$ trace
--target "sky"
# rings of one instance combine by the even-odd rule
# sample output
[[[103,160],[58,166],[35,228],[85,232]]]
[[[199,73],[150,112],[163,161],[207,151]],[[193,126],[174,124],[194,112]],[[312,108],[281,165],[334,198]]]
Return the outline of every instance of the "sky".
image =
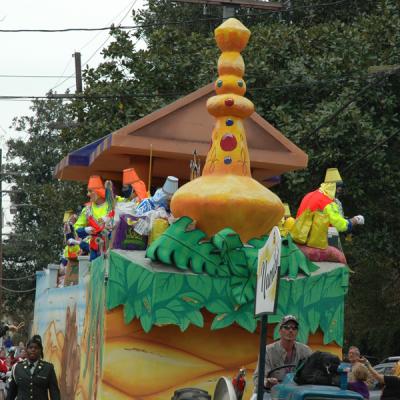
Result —
[[[13,118],[30,114],[30,102],[25,100],[4,100],[1,96],[44,96],[52,88],[59,93],[64,93],[68,89],[75,91],[75,68],[73,52],[81,52],[82,70],[88,62],[88,66],[94,67],[102,61],[101,50],[110,43],[109,30],[104,31],[51,33],[0,33],[0,143],[3,150],[3,161],[5,163],[6,139],[20,135],[10,128]],[[106,27],[112,24],[133,25],[130,10],[144,7],[144,0],[0,0],[0,29],[53,29]],[[5,217],[5,224],[10,221],[8,197],[3,195],[3,206]],[[39,76],[53,76],[44,78]],[[37,76],[35,77],[20,77],[25,76]]]

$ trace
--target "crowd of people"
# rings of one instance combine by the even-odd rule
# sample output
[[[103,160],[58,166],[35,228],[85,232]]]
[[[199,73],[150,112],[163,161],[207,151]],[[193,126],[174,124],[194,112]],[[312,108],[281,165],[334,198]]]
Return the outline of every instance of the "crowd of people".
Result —
[[[0,348],[0,376],[3,380],[4,377],[16,363],[25,359],[26,357],[26,349],[24,343],[20,342],[18,346],[13,346],[9,348],[3,347]]]
[[[264,386],[265,390],[269,390],[275,385],[282,381],[288,372],[293,372],[296,367],[289,367],[294,365],[298,366],[300,361],[306,359],[311,356],[312,350],[306,345],[301,343],[296,340],[300,324],[297,318],[292,315],[288,315],[282,318],[279,331],[280,339],[277,341],[266,346]],[[358,348],[354,346],[350,346],[346,359],[348,372],[348,381],[347,388],[362,395],[364,399],[369,399],[370,394],[370,390],[375,389],[377,383],[381,384],[382,388],[381,400],[400,400],[400,361],[395,365],[392,375],[383,375],[376,371],[365,357],[362,357]],[[256,399],[259,378],[258,373],[258,365],[253,376],[255,394],[252,399]],[[283,366],[288,367],[276,369]]]
[[[15,347],[9,335],[3,338],[3,345],[0,349],[0,400],[5,399],[6,393],[6,389],[8,385],[8,381],[11,375],[12,368],[19,362],[25,360],[27,356],[26,348],[25,344],[21,342]]]

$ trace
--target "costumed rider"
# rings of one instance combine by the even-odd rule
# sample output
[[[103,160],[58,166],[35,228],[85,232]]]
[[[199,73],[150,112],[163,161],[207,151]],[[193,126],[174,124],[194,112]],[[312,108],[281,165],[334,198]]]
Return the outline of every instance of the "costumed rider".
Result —
[[[354,225],[364,225],[364,218],[361,214],[348,219],[343,216],[343,212],[340,201],[335,197],[342,192],[343,182],[338,170],[335,168],[329,168],[326,173],[325,180],[318,189],[306,194],[302,200],[297,213],[297,219],[305,210],[316,211],[321,211],[328,215],[330,225],[338,230],[338,232],[351,232]],[[336,190],[338,186],[340,190]]]
[[[166,212],[170,213],[170,203],[173,195],[178,188],[179,179],[173,176],[168,176],[162,188],[158,188],[153,196],[142,201],[137,207],[135,215],[140,217],[150,212],[159,208],[163,208]]]
[[[135,217],[139,218],[139,222],[134,229],[137,233],[144,235],[150,235],[149,242],[150,243],[164,231],[166,230],[173,219],[170,210],[170,203],[173,195],[178,188],[179,179],[173,176],[168,176],[162,188],[158,188],[153,196],[142,201],[138,206],[135,212]]]
[[[116,196],[115,211],[115,217],[114,221],[116,225],[119,221],[121,216],[125,214],[130,215],[134,215],[136,209],[139,203],[148,197],[145,183],[140,179],[136,172],[134,168],[123,169],[122,182],[122,188],[121,192],[122,196]]]
[[[122,189],[121,192],[122,196],[116,196],[116,202],[133,202],[138,205],[140,202],[148,197],[145,183],[140,179],[136,172],[134,168],[123,169]]]
[[[295,223],[295,219],[291,216],[291,213],[290,208],[288,203],[283,203],[284,209],[284,215],[278,225],[279,230],[281,234],[282,237],[287,236],[290,231]]]
[[[79,245],[79,241],[69,239],[76,239],[76,233],[75,235],[74,225],[78,218],[78,214],[73,210],[71,209],[64,212],[63,222],[64,242],[65,244],[60,262],[60,265],[58,273],[58,287],[64,287],[64,279],[68,266],[69,261],[73,262],[77,262],[78,256],[81,255],[81,250]]]
[[[84,239],[78,242],[82,251],[90,252],[90,262],[106,251],[108,241],[112,228],[113,219],[114,215],[112,190],[109,186],[106,191],[100,176],[90,176],[88,184],[88,195],[91,201],[86,204],[74,226],[75,231],[79,238]],[[86,240],[89,236],[89,242]],[[73,240],[71,238],[69,242]]]

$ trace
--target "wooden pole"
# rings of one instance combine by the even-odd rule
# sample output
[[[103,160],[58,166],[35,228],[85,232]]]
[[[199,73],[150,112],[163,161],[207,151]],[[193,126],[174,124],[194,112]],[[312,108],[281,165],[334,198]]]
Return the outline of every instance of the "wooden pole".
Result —
[[[268,315],[264,314],[261,318],[261,322],[260,345],[259,355],[258,376],[257,400],[263,400],[264,392],[265,365],[266,349],[267,326],[268,320]]]
[[[2,149],[0,149],[0,310],[3,310],[2,306],[3,302],[2,300],[3,293],[2,289],[3,283],[3,242],[2,238],[3,234],[2,230],[3,224],[3,218],[2,197],[2,193],[3,195],[2,188],[3,173],[2,168]]]
[[[150,198],[151,192],[151,187],[152,169],[152,159],[153,153],[152,144],[150,144],[150,155],[149,166],[148,183],[148,194]]]

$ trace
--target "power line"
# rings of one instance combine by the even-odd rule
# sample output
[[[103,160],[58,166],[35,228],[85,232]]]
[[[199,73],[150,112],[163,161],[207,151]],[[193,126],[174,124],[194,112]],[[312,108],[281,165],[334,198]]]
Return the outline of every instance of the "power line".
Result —
[[[199,18],[194,20],[178,21],[166,21],[158,23],[148,24],[143,24],[123,26],[117,26],[113,25],[104,27],[92,28],[73,28],[51,29],[0,29],[0,33],[57,33],[83,31],[98,31],[111,30],[117,28],[123,30],[131,30],[135,29],[146,28],[169,25],[192,24],[198,22],[220,21],[223,17],[214,17],[212,18]],[[255,14],[247,14],[246,17],[257,17],[269,14],[287,12],[291,12],[299,10],[311,9],[332,6],[347,3],[348,0],[340,0],[332,2],[299,7],[290,7],[280,10],[272,10]]]
[[[88,41],[83,45],[80,48],[80,52],[96,39],[100,34],[100,31],[99,33],[93,36],[93,38]],[[125,11],[126,7],[126,5],[118,14],[111,18],[107,24],[112,24],[114,20],[115,19],[117,18]],[[128,9],[128,13],[131,10],[136,2],[136,0],[132,5],[130,0],[128,4],[129,5]],[[127,13],[120,22],[119,24],[121,24],[123,20],[126,17]]]
[[[375,150],[381,146],[400,133],[400,129],[399,129],[386,138],[379,142],[373,147],[365,154],[352,162],[344,168],[343,169],[343,173],[350,169],[352,167],[356,164],[363,160],[367,158],[375,152]],[[361,152],[360,150],[359,153]]]
[[[20,75],[4,74],[0,74],[0,78],[64,78],[68,76],[62,75]],[[74,76],[73,74],[72,77]]]
[[[74,99],[78,98],[85,99],[103,99],[118,98],[122,97],[127,98],[144,98],[176,96],[184,96],[188,93],[176,92],[158,92],[156,93],[138,93],[134,94],[130,93],[123,93],[104,95],[93,94],[93,95],[74,93],[60,94],[43,96],[25,95],[4,95],[0,96],[0,100],[10,100],[14,101],[21,100],[28,100],[26,101],[45,99],[49,100],[54,99]],[[353,78],[366,79],[353,74],[346,75],[338,76],[329,79],[311,80],[305,82],[301,82],[278,85],[269,85],[261,87],[248,87],[246,92],[260,91],[290,88],[290,89],[297,88],[302,88],[320,85],[323,83],[336,82],[346,82],[348,79]],[[248,75],[245,79],[264,77],[261,75]]]
[[[109,33],[106,39],[106,40],[102,42],[102,43],[92,54],[84,63],[84,68],[88,63],[97,53],[105,44],[110,38],[110,34]],[[70,74],[72,75],[65,77],[67,78],[61,81],[62,82],[57,82],[55,86],[50,89],[52,91],[57,88],[70,79],[74,76],[74,74]],[[120,21],[118,25],[122,25],[121,24],[128,14],[133,8],[137,1],[138,0],[134,0],[132,4],[130,6],[128,10],[125,14]],[[94,40],[98,35],[99,34],[95,35],[93,39],[85,44],[82,48],[81,50]],[[68,88],[69,89],[73,87],[75,86],[73,85]],[[118,14],[118,16],[120,15],[122,11]]]
[[[3,290],[14,293],[26,293],[36,291],[36,288],[29,289],[25,290],[15,290],[7,288],[1,285],[0,284],[0,288]]]
[[[389,76],[399,72],[399,69],[396,69],[386,74],[383,74],[380,78],[369,83],[363,87],[353,96],[328,117],[320,124],[309,133],[309,136],[313,136],[321,129],[331,122],[341,113],[357,100],[357,99],[369,89],[374,86],[375,86]]]
[[[105,44],[111,38],[110,34],[109,34],[106,39],[106,40],[102,42],[102,43],[93,53],[84,63],[84,66],[86,66],[89,62]],[[137,1],[138,0],[134,0],[133,2],[127,11],[121,19],[118,24],[118,28],[119,27],[125,18],[126,18],[133,8]]]
[[[5,281],[14,281],[27,279],[34,278],[35,276],[35,274],[32,274],[27,276],[16,278],[3,278],[0,280]]]

